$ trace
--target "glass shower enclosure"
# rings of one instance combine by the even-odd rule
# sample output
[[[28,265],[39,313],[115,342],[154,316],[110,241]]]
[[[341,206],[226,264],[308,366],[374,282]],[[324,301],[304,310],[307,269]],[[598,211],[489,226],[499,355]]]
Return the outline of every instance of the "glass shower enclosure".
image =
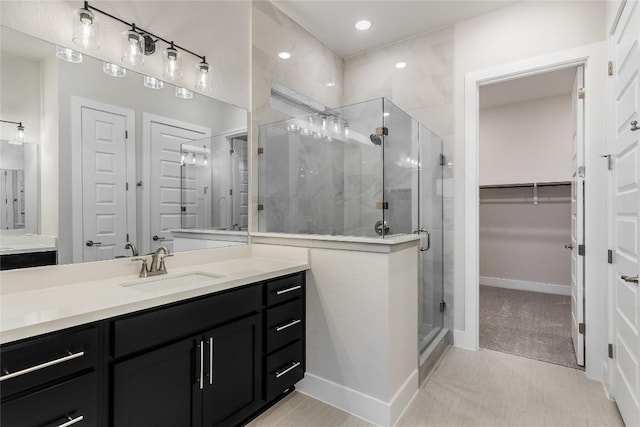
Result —
[[[419,333],[421,351],[443,326],[443,317],[440,308],[443,291],[443,244],[441,139],[388,100],[381,98],[260,126],[258,156],[259,185],[258,204],[258,232],[318,235],[349,236],[383,239],[413,233],[420,234]]]

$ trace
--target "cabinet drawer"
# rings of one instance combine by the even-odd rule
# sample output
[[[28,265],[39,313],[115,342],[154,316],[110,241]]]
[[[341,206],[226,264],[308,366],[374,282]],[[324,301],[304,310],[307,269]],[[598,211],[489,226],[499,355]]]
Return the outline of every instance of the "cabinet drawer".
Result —
[[[292,386],[304,377],[303,342],[300,340],[274,353],[266,358],[265,382],[266,388],[266,393],[265,400],[270,401]]]
[[[266,315],[266,352],[269,353],[285,345],[297,340],[302,339],[304,330],[303,307],[304,301],[300,299],[296,299],[281,305],[268,309]]]
[[[164,307],[113,321],[114,346],[113,351],[113,357],[118,357],[158,345],[169,343],[196,333],[201,332],[218,324],[242,317],[254,312],[259,312],[261,308],[261,285],[255,285],[240,289],[235,289],[230,292],[220,293],[204,298]]]
[[[267,282],[266,289],[266,304],[269,306],[276,304],[295,298],[299,298],[303,295],[304,279],[304,273],[303,273]]]
[[[99,425],[97,417],[97,384],[96,380],[97,374],[93,372],[55,385],[17,399],[8,401],[2,404],[0,422],[3,427],[66,426],[95,426]]]
[[[82,370],[95,367],[97,362],[98,354],[98,327],[89,328],[53,334],[31,339],[2,347],[0,365],[1,394],[3,399],[17,392],[55,380]]]

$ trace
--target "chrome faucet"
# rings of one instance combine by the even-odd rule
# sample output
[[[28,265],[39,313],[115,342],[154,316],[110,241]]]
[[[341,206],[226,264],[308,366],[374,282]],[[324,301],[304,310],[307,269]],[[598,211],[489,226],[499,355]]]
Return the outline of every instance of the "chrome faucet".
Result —
[[[166,247],[162,246],[153,252],[151,260],[150,265],[147,264],[148,259],[144,258],[133,258],[132,261],[142,261],[141,269],[138,277],[146,278],[145,277],[167,274],[166,266],[164,258],[174,256]],[[161,252],[165,254],[161,256]]]
[[[135,243],[131,242],[127,242],[124,247],[126,251],[126,249],[130,249],[132,252],[132,256],[135,257],[139,256],[138,250],[137,249]]]

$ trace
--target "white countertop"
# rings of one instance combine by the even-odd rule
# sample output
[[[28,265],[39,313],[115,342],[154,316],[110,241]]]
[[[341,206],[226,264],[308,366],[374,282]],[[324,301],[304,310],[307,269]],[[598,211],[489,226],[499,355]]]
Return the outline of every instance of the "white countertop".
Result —
[[[0,255],[5,255],[25,253],[36,252],[53,251],[57,250],[56,245],[56,238],[50,236],[27,234],[12,234],[8,235],[0,235]]]
[[[54,251],[58,248],[52,245],[41,243],[29,243],[25,244],[13,244],[5,246],[0,246],[0,255],[6,255],[28,253],[37,252]]]
[[[5,294],[0,297],[0,343],[6,343],[58,330],[183,300],[309,269],[309,262],[250,256],[250,257],[228,260],[172,269],[169,274],[141,279],[134,275],[121,276],[108,279],[91,281]],[[202,287],[179,291],[171,290],[147,292],[136,291],[134,287],[123,287],[121,284],[166,278],[195,272],[209,273],[223,276]]]

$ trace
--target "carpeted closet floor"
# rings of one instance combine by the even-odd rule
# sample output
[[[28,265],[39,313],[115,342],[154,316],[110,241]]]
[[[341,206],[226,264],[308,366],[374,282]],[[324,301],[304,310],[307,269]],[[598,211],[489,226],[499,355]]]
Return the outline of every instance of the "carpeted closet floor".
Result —
[[[571,301],[569,296],[555,295],[485,286],[480,285],[480,347],[578,369],[584,369],[577,365],[571,337]]]

